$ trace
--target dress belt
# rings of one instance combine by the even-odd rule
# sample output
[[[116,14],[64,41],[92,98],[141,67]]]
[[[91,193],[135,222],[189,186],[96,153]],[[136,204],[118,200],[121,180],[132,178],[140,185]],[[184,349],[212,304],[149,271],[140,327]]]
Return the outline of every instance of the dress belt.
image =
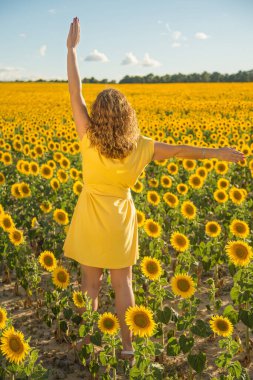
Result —
[[[128,188],[107,184],[90,184],[84,183],[82,191],[90,193],[92,193],[104,196],[118,197],[124,199],[132,199],[132,196],[130,188]]]

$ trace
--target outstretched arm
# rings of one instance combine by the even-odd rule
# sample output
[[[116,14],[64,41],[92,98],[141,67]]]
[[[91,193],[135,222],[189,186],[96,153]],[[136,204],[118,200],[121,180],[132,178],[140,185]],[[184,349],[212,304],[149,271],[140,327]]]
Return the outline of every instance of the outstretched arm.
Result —
[[[243,153],[234,149],[230,147],[214,148],[199,147],[187,145],[174,145],[156,141],[154,144],[154,153],[153,160],[161,160],[173,157],[180,158],[198,159],[211,158],[215,158],[226,161],[234,162],[243,161],[244,157]]]
[[[68,84],[73,115],[76,127],[76,130],[80,140],[81,140],[86,130],[89,125],[90,120],[87,109],[85,101],[82,94],[82,85],[79,74],[76,51],[76,47],[80,39],[80,26],[78,18],[74,18],[70,26],[69,34],[67,40],[67,47],[68,51],[67,56],[67,64]]]

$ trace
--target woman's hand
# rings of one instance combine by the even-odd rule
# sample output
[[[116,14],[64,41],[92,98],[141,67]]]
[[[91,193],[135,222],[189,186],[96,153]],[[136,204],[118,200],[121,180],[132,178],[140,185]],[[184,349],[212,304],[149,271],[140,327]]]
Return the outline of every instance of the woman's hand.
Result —
[[[80,38],[80,25],[79,20],[76,16],[73,20],[73,22],[71,23],[69,32],[67,40],[67,48],[75,48],[79,42]]]
[[[228,147],[221,147],[223,148],[219,148],[218,153],[219,151],[219,155],[218,159],[220,160],[234,162],[243,161],[244,159],[244,155],[242,152],[238,151],[234,148]]]

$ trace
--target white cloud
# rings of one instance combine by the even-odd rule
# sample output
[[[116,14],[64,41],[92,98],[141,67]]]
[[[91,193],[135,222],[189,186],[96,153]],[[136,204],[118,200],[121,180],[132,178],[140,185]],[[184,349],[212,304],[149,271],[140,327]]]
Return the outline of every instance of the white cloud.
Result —
[[[55,14],[56,12],[56,10],[54,9],[49,9],[48,12],[52,14]]]
[[[143,66],[151,66],[156,67],[161,66],[161,63],[158,61],[150,57],[148,53],[145,53],[143,62],[142,63]]]
[[[46,51],[47,47],[47,45],[42,45],[39,50],[41,56],[45,56]]]
[[[195,38],[200,40],[204,40],[210,37],[210,35],[209,37],[206,33],[202,32],[199,32],[195,33]]]
[[[157,24],[162,24],[162,21],[160,20],[156,21],[159,23]]]
[[[174,48],[180,47],[181,45],[181,43],[179,42],[173,42],[171,46]]]
[[[94,49],[92,53],[91,53],[87,56],[86,57],[84,60],[87,61],[96,61],[107,62],[109,61],[106,55],[105,54],[100,52],[96,49]]]
[[[179,40],[182,35],[183,34],[179,31],[173,31],[172,34],[172,39],[175,40]]]
[[[5,81],[9,81],[13,80],[20,79],[24,69],[20,67],[13,67],[8,66],[4,67],[0,67],[0,80]]]
[[[25,38],[27,36],[26,33],[20,33],[19,36],[23,38]]]
[[[136,58],[132,52],[128,52],[130,53],[126,53],[126,58],[123,59],[121,63],[123,65],[133,64],[137,64],[139,62],[137,58]]]

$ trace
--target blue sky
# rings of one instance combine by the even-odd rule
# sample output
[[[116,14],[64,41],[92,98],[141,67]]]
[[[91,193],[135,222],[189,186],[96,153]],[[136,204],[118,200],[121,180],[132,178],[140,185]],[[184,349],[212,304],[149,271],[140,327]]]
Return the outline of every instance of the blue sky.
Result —
[[[98,79],[105,78],[119,80],[126,75],[145,75],[151,73],[158,75],[181,73],[203,72],[203,71],[227,73],[253,69],[253,0],[78,0],[0,0],[0,80],[31,79],[67,79],[67,53],[66,42],[70,25],[75,16],[80,18],[81,36],[77,51],[80,78],[93,76]]]

